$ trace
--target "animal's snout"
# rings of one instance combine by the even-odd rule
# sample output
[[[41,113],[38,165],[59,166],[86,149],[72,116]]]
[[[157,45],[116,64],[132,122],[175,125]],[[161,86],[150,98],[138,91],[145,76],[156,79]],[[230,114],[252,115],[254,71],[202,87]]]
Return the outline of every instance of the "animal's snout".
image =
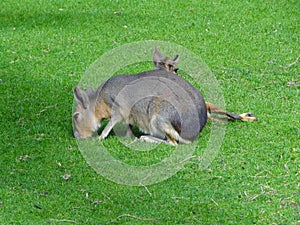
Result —
[[[78,131],[74,131],[73,136],[74,134],[74,138],[81,140],[83,140],[87,139],[91,137],[97,137],[98,135],[97,131],[90,133],[92,134],[84,135],[80,135]]]
[[[76,130],[74,133],[74,138],[81,140],[87,139],[85,138],[80,136],[78,132]]]

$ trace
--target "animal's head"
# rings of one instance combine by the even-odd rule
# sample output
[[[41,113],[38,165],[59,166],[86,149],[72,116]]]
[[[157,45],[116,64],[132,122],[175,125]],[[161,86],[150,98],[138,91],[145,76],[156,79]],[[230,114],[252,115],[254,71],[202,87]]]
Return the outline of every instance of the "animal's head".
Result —
[[[95,114],[95,107],[97,95],[95,91],[90,87],[86,92],[80,89],[79,87],[75,86],[73,92],[74,90],[74,95],[76,102],[76,106],[75,111],[73,115],[73,127],[74,137],[80,139],[84,139],[93,136],[96,132],[99,127],[100,127],[100,123],[96,117]]]
[[[177,70],[178,70],[177,66],[179,57],[179,55],[177,55],[173,58],[168,57],[164,57],[160,51],[159,51],[157,47],[156,46],[154,52],[153,57],[153,61],[156,68],[157,69],[162,69],[172,73],[177,74]]]

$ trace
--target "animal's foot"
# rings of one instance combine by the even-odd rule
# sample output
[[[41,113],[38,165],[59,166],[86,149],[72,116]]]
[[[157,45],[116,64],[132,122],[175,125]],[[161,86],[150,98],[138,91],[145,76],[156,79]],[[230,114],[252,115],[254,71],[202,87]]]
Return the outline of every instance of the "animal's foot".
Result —
[[[240,116],[240,120],[245,121],[253,122],[254,121],[258,121],[258,118],[253,114],[255,113],[249,112],[245,113],[243,113],[238,116]]]
[[[106,138],[102,135],[99,135],[98,138],[99,142],[100,141],[104,139]]]
[[[139,140],[139,141],[143,142],[156,143],[162,143],[169,144],[173,145],[171,143],[165,140],[151,136],[147,135],[144,135],[140,137]]]

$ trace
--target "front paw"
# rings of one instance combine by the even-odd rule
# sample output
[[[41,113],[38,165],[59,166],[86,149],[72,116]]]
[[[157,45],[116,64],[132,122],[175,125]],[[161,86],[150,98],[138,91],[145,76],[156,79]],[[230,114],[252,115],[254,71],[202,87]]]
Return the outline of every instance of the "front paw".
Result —
[[[101,141],[106,138],[102,135],[100,135],[99,137],[98,135],[98,140]]]

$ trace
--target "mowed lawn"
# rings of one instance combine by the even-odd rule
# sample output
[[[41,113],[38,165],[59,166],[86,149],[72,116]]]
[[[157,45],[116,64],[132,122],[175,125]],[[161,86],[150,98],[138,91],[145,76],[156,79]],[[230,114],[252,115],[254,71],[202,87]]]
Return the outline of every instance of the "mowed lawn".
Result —
[[[300,129],[299,79],[300,33],[299,1],[154,1],[74,1],[2,0],[0,4],[0,218],[0,224],[300,224],[300,218]],[[240,113],[250,111],[260,118],[258,122],[250,123],[241,122],[227,123],[225,136],[218,154],[206,170],[201,170],[197,158],[208,141],[211,125],[210,121],[198,140],[199,146],[194,156],[177,174],[162,182],[146,186],[131,186],[115,183],[96,173],[84,159],[77,144],[72,135],[73,87],[79,83],[82,76],[94,61],[107,52],[122,45],[143,40],[167,41],[183,46],[193,52],[208,65],[222,90],[227,110]],[[113,156],[131,165],[144,165],[167,157],[175,148],[161,145],[152,152],[134,152],[124,147],[113,134],[104,143]],[[134,74],[154,67],[151,62],[123,69]]]

